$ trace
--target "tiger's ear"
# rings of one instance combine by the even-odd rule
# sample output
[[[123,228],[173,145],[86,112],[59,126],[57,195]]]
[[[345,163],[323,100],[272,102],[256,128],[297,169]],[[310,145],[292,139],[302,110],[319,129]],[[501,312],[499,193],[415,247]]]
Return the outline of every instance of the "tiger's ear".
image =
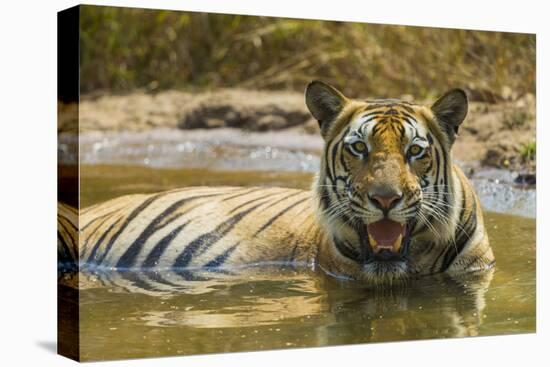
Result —
[[[311,114],[318,121],[321,131],[321,135],[326,136],[331,124],[343,109],[347,102],[347,98],[335,88],[328,84],[320,81],[311,81],[306,88],[305,95],[306,104]]]
[[[451,144],[454,142],[459,127],[466,117],[468,109],[468,101],[466,93],[461,89],[452,89],[439,98],[430,108],[436,117],[438,122],[443,130],[449,137]]]

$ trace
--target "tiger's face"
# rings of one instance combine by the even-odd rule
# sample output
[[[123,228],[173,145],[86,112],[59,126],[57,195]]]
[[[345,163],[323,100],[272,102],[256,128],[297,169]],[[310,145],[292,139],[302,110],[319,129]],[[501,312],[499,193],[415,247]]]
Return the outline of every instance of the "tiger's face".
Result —
[[[341,142],[341,163],[335,171],[336,176],[344,178],[343,187],[339,187],[346,195],[352,217],[365,226],[372,258],[382,260],[398,260],[404,256],[409,233],[420,210],[422,198],[421,184],[429,181],[429,168],[433,164],[427,129],[413,117],[414,108],[405,104],[372,102],[356,112],[342,133]]]
[[[346,257],[361,264],[364,273],[377,275],[391,273],[398,278],[411,271],[409,246],[416,233],[416,229],[425,225],[429,213],[446,205],[450,206],[449,200],[450,194],[447,173],[442,167],[450,164],[449,151],[459,124],[465,118],[467,102],[464,92],[456,90],[450,92],[439,100],[431,108],[397,100],[376,100],[360,101],[348,99],[331,86],[320,82],[312,82],[306,92],[306,102],[312,114],[319,122],[322,134],[325,140],[325,152],[316,188],[320,199],[323,219],[333,237],[336,250]],[[443,234],[446,228],[438,228]]]

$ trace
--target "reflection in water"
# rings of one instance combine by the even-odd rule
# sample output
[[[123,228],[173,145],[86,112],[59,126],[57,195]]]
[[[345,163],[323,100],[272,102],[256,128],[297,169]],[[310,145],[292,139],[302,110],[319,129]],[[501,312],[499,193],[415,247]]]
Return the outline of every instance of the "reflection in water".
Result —
[[[345,294],[340,297],[338,292],[329,294],[329,304],[338,324],[342,323],[351,326],[351,334],[370,333],[367,341],[383,341],[438,337],[457,337],[478,335],[478,328],[481,322],[481,315],[485,307],[485,294],[492,280],[493,269],[483,273],[471,274],[460,279],[443,276],[423,279],[400,289],[389,289],[377,290],[361,294],[357,293],[355,298]],[[354,322],[354,320],[364,320],[360,323]]]
[[[220,305],[216,302],[197,308],[190,306],[187,299],[185,308],[172,311],[150,311],[138,318],[148,326],[174,326],[183,325],[199,328],[238,328],[262,325],[275,325],[285,320],[308,318],[330,314],[325,320],[324,325],[346,325],[351,335],[361,336],[361,341],[376,341],[423,337],[417,333],[424,330],[428,337],[439,331],[433,329],[425,331],[433,317],[429,313],[434,303],[439,311],[438,322],[444,325],[443,336],[477,336],[477,328],[481,321],[480,316],[485,306],[484,296],[492,279],[493,270],[457,279],[444,276],[418,281],[407,287],[387,288],[365,288],[358,284],[331,279],[322,274],[310,271],[299,272],[291,270],[264,270],[238,274],[231,281],[228,277],[198,281],[181,280],[178,292],[167,293],[164,284],[147,282],[140,279],[143,274],[112,274],[106,277],[111,284],[120,283],[125,292],[143,292],[149,294],[155,292],[154,287],[159,285],[159,293],[173,299],[191,294],[213,293],[222,297]],[[231,296],[231,300],[223,300],[223,296]],[[164,272],[164,278],[173,278]],[[417,312],[425,307],[427,312]],[[431,305],[425,301],[430,300]]]
[[[84,359],[135,357],[151,355],[182,354],[260,349],[299,346],[313,346],[444,337],[457,337],[478,335],[485,306],[485,296],[493,276],[493,271],[465,276],[461,280],[443,276],[417,280],[408,286],[399,288],[367,288],[355,282],[337,280],[310,269],[250,268],[240,270],[231,275],[200,272],[195,274],[195,280],[174,272],[151,273],[115,272],[80,276],[82,345]],[[167,339],[182,348],[177,351],[162,342]],[[151,343],[158,346],[153,352],[144,347]],[[132,343],[141,346],[132,352]],[[188,339],[194,340],[193,347],[188,346]],[[71,278],[66,276],[63,281],[70,284]]]

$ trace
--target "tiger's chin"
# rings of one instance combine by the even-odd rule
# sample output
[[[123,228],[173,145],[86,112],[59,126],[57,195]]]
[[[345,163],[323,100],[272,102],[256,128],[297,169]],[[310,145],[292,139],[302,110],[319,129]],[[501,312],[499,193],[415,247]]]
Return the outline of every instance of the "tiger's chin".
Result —
[[[364,264],[361,270],[360,276],[361,280],[368,284],[376,286],[398,286],[406,284],[410,277],[409,267],[406,260],[396,261],[374,260]]]

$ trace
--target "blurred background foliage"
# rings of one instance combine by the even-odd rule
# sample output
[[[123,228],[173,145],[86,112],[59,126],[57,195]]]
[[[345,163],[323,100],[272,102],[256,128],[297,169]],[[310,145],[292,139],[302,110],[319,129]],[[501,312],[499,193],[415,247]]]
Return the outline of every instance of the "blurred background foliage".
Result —
[[[281,89],[303,91],[307,82],[313,79],[321,79],[332,83],[351,96],[399,97],[408,94],[420,98],[432,98],[448,88],[459,87],[489,91],[497,95],[510,94],[517,96],[535,92],[535,35],[386,25],[215,14],[108,7],[83,6],[81,12],[81,90],[85,93],[97,92],[124,93],[138,88],[153,91],[175,88],[188,90],[233,87],[260,89]]]

